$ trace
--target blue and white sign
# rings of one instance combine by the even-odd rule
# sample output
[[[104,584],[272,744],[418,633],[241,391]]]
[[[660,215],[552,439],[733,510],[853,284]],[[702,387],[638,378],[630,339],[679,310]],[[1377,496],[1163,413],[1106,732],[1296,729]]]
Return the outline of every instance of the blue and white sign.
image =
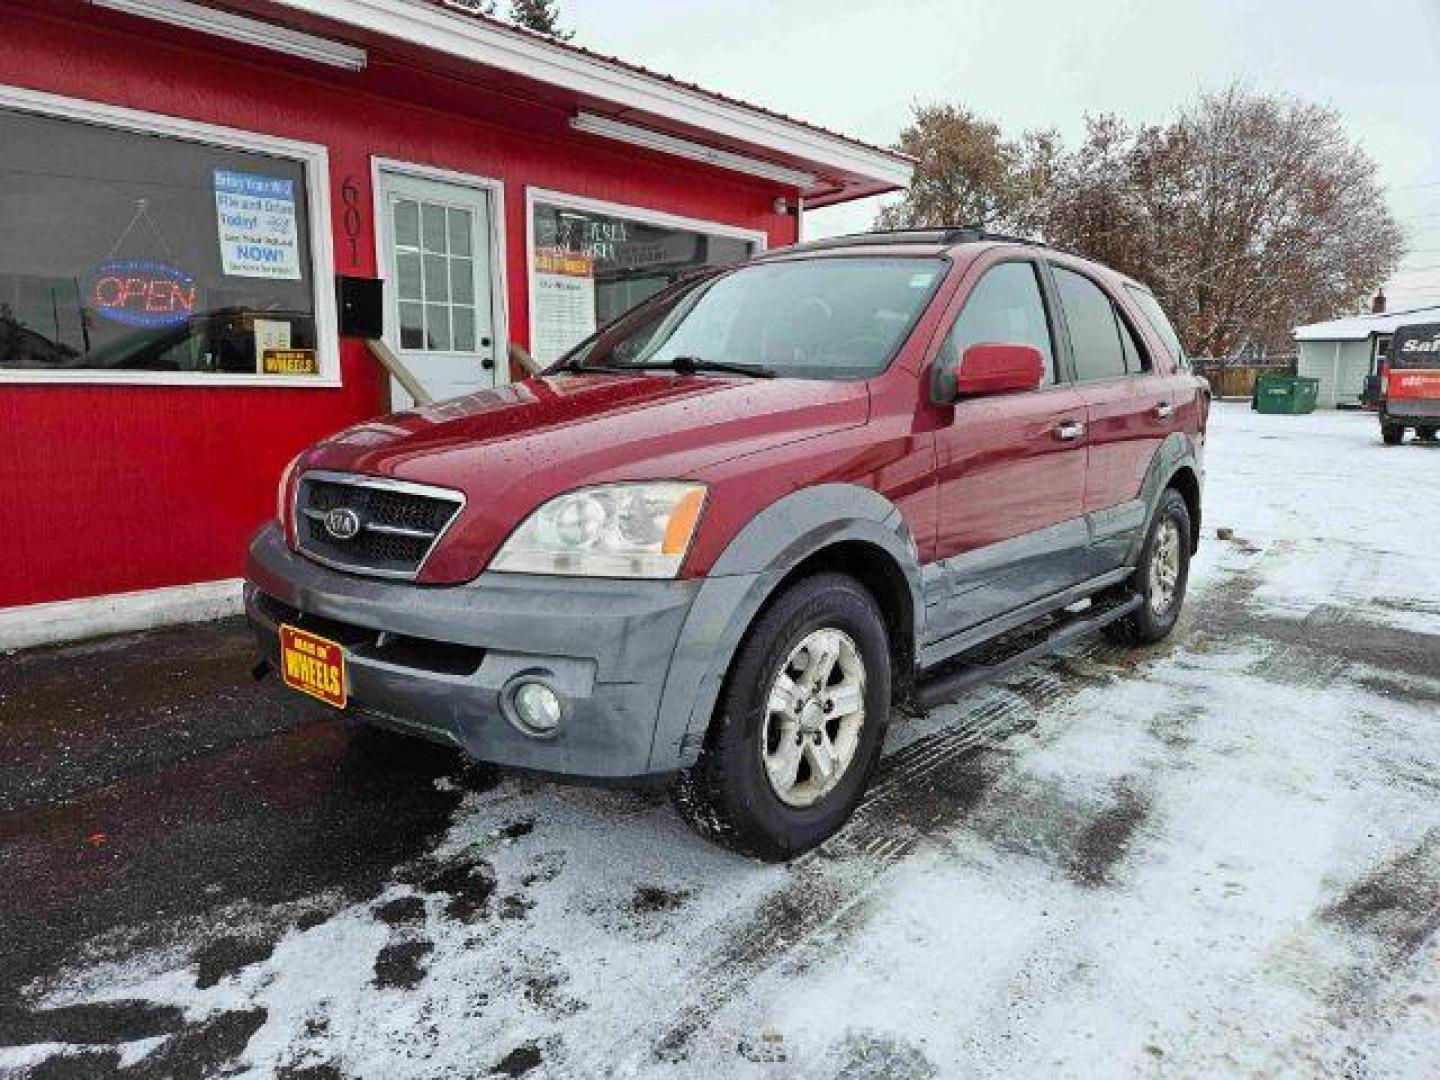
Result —
[[[292,180],[243,172],[214,170],[214,181],[223,272],[228,276],[290,280],[301,280],[302,274],[298,242],[295,185]]]

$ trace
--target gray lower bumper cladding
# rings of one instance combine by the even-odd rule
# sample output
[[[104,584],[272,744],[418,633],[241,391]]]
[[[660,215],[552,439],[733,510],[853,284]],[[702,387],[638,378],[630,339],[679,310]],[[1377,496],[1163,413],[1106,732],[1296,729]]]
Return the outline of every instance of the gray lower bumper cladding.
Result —
[[[341,643],[345,652],[350,710],[360,718],[458,745],[480,760],[578,778],[619,781],[665,774],[690,763],[678,739],[656,740],[657,730],[687,729],[698,702],[678,684],[693,677],[671,672],[677,652],[693,655],[696,643],[680,649],[697,597],[712,584],[699,581],[636,581],[487,574],[464,586],[438,587],[381,581],[327,569],[288,550],[277,526],[268,526],[254,537],[247,567],[246,610],[264,656],[279,664],[279,626],[290,623]],[[510,696],[525,678],[544,682],[559,695],[563,712],[558,730],[544,737],[527,732],[515,718]],[[662,724],[662,702],[673,715]]]

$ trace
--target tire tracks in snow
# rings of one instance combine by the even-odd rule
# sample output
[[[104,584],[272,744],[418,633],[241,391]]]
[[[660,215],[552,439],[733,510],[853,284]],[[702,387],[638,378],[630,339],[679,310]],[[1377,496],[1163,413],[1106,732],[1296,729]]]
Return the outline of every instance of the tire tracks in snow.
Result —
[[[1265,548],[1243,566],[1229,568],[1193,603],[1184,640],[1139,652],[1094,638],[931,712],[930,716],[958,707],[956,718],[900,747],[882,760],[865,798],[846,827],[819,848],[791,864],[791,879],[721,943],[670,1016],[646,1024],[593,1061],[596,1073],[642,1067],[649,1061],[684,1061],[690,1044],[721,1009],[764,974],[782,966],[802,969],[862,925],[865,906],[889,870],[909,858],[929,838],[964,820],[1002,777],[1013,755],[1007,742],[1035,727],[1042,715],[1073,692],[1112,679],[1131,679],[1153,662],[1188,648],[1207,648],[1250,635],[1252,596],[1264,581],[1264,565],[1285,557],[1292,546],[1284,542]],[[1269,679],[1278,670],[1313,688],[1334,682],[1349,662],[1307,647],[1303,635],[1296,641],[1263,636],[1266,645],[1257,674]],[[1310,613],[1318,621],[1330,626],[1350,618],[1346,609],[1329,608]],[[1063,735],[1063,726],[1046,735]]]

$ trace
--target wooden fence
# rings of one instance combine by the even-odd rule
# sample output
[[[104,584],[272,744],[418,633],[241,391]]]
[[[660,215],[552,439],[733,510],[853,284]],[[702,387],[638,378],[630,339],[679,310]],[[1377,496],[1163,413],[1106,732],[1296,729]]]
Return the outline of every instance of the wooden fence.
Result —
[[[1297,356],[1281,356],[1262,359],[1220,360],[1205,358],[1192,359],[1194,370],[1208,380],[1216,398],[1236,398],[1248,400],[1253,397],[1257,378],[1261,375],[1274,374],[1295,374]]]

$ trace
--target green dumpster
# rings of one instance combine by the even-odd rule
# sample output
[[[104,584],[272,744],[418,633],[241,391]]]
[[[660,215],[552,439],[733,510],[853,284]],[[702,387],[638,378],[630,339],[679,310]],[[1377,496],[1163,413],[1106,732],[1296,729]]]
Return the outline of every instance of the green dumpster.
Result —
[[[1257,378],[1252,408],[1261,413],[1298,415],[1312,413],[1316,406],[1319,384],[1318,379],[1287,375],[1262,375]]]

